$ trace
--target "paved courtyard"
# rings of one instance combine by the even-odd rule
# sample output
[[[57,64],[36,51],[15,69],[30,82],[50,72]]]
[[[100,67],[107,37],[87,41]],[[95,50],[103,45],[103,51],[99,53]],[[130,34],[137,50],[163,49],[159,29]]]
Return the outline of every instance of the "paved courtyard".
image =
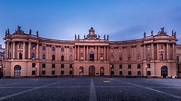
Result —
[[[117,78],[103,77],[73,77],[75,78],[67,77],[61,77],[59,78],[17,78],[11,79],[13,78],[0,79],[0,100],[7,101],[63,101],[181,101],[181,79],[158,79],[148,78],[150,79],[142,78],[123,78],[115,77]]]

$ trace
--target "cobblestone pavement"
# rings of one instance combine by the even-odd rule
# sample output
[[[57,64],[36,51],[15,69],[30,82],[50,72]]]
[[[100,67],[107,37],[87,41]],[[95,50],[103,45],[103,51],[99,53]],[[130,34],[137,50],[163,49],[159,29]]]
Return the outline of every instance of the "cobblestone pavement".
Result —
[[[117,77],[113,78],[105,77],[73,77],[75,78],[67,77],[61,77],[57,78],[10,78],[0,79],[0,100],[7,101],[181,101],[181,79],[158,79],[148,78],[150,79],[142,78],[121,78]]]

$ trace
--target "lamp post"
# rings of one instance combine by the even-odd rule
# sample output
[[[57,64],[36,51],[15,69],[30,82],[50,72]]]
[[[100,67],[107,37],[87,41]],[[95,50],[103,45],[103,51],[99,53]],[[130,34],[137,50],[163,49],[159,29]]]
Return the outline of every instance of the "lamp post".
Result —
[[[147,68],[148,68],[146,64],[146,80],[147,78]]]
[[[0,64],[0,78],[1,80],[2,70],[2,66]]]
[[[72,66],[72,79],[73,77],[73,64]]]
[[[112,65],[110,65],[110,76],[112,79]]]
[[[37,64],[35,67],[35,76],[37,79]]]

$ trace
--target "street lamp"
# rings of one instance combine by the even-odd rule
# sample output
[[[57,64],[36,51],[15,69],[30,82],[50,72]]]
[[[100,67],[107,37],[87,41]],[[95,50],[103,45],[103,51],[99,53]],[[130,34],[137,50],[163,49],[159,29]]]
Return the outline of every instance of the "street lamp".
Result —
[[[37,64],[35,67],[35,77],[37,77]]]
[[[146,79],[147,77],[147,68],[148,68],[146,64]]]
[[[0,64],[0,78],[1,80],[2,70],[2,66]]]
[[[110,76],[112,79],[112,69],[113,69],[111,64],[110,67]]]

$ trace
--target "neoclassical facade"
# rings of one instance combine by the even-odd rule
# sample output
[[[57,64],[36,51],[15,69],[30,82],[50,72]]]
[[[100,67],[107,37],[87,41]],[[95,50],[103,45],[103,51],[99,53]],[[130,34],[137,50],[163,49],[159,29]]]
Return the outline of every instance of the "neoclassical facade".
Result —
[[[80,75],[103,76],[132,76],[163,77],[174,77],[178,76],[177,72],[178,66],[177,67],[176,51],[177,47],[176,42],[176,32],[172,31],[172,35],[168,35],[163,28],[155,35],[152,30],[149,36],[144,33],[143,38],[133,40],[123,41],[109,41],[109,35],[104,35],[102,39],[100,36],[95,34],[95,30],[91,27],[88,34],[81,39],[79,35],[74,35],[75,39],[71,41],[63,40],[58,40],[39,37],[38,32],[36,32],[36,35],[33,35],[31,29],[28,34],[21,30],[21,26],[18,26],[18,29],[13,33],[11,35],[8,29],[4,38],[5,42],[5,58],[4,77],[23,77],[46,76],[52,76],[75,75]]]

